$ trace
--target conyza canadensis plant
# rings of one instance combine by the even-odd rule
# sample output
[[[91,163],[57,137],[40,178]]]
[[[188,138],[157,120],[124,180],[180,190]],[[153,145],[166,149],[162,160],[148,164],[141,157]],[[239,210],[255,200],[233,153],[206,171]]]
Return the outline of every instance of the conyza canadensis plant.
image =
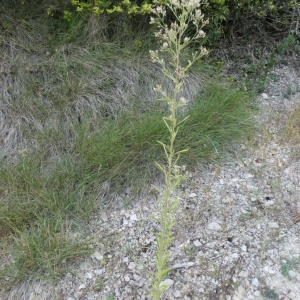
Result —
[[[163,86],[159,84],[153,89],[162,95],[158,100],[165,101],[168,107],[168,115],[162,118],[169,132],[169,139],[168,143],[158,141],[164,150],[167,162],[163,164],[156,162],[157,166],[164,175],[164,183],[162,188],[156,187],[160,195],[159,200],[160,213],[159,217],[154,219],[160,224],[160,231],[157,235],[156,271],[153,277],[151,295],[154,300],[158,300],[169,286],[163,283],[170,269],[167,265],[167,261],[169,257],[168,247],[173,239],[172,234],[172,229],[176,222],[175,217],[178,205],[178,199],[173,196],[173,192],[181,181],[182,177],[180,173],[177,164],[179,158],[182,153],[188,151],[188,149],[175,149],[175,140],[180,126],[188,117],[182,118],[181,120],[177,118],[179,108],[187,105],[188,100],[181,95],[184,78],[188,77],[188,71],[193,64],[202,57],[207,54],[207,50],[199,45],[197,50],[191,54],[190,60],[185,64],[181,64],[183,51],[189,47],[197,45],[196,41],[205,37],[205,33],[202,29],[209,22],[205,18],[201,10],[201,6],[206,4],[206,0],[202,1],[196,0],[168,0],[162,4],[162,2],[156,1],[152,12],[154,16],[151,19],[150,23],[158,26],[154,36],[160,40],[161,46],[159,50],[150,50],[151,59],[155,63],[159,64],[162,68],[162,74],[172,82],[171,92],[165,90]],[[166,19],[167,11],[168,13],[168,20],[172,20],[168,26]],[[169,14],[173,14],[172,19]]]

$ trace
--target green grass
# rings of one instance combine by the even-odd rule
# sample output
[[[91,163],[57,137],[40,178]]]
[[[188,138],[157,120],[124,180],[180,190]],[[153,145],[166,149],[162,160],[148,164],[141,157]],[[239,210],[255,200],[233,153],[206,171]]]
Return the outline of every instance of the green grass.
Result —
[[[91,123],[76,125],[74,130],[76,134],[70,144],[66,144],[65,135],[53,128],[38,133],[35,139],[39,143],[35,148],[21,154],[13,161],[3,161],[0,166],[0,191],[2,195],[0,205],[0,218],[1,238],[9,240],[8,247],[2,251],[9,253],[13,247],[13,254],[15,261],[9,268],[13,267],[16,271],[7,273],[7,269],[1,270],[0,275],[10,274],[8,282],[15,283],[26,277],[38,274],[53,277],[59,276],[61,269],[58,265],[66,258],[74,258],[88,250],[79,243],[72,245],[63,228],[68,219],[75,223],[87,221],[96,204],[97,195],[101,194],[102,184],[110,183],[110,193],[117,192],[129,187],[138,192],[150,185],[157,173],[154,161],[163,162],[164,156],[156,140],[167,140],[168,134],[162,121],[161,110],[149,112],[122,113],[114,119],[103,118],[101,127],[93,127]],[[183,124],[176,145],[180,149],[187,146],[191,150],[182,157],[182,162],[191,167],[198,162],[214,159],[221,154],[228,143],[249,134],[251,108],[249,95],[244,92],[227,87],[209,86],[206,93],[198,97],[185,114],[189,114],[190,118]],[[53,263],[44,265],[43,261],[50,261],[49,252],[53,254]],[[82,251],[77,251],[79,247],[83,247]]]
[[[90,41],[89,48],[72,32],[68,38],[65,32],[59,32],[49,25],[49,20],[43,24],[35,20],[17,19],[4,16],[0,22],[5,29],[1,35],[0,51],[4,54],[0,64],[0,76],[3,83],[0,91],[1,107],[0,201],[0,289],[9,289],[24,280],[47,277],[57,279],[67,271],[70,262],[91,252],[88,240],[81,236],[88,236],[87,224],[93,212],[100,207],[102,202],[111,200],[109,195],[122,192],[127,187],[135,194],[145,191],[158,175],[154,161],[164,163],[164,154],[156,140],[166,141],[169,135],[162,120],[165,108],[155,101],[157,96],[152,87],[161,82],[169,89],[171,83],[162,79],[159,68],[151,63],[148,57],[138,53],[134,46],[135,37],[132,44],[126,32],[122,48],[118,43],[99,40],[89,32],[82,36],[82,41]],[[191,167],[198,163],[216,158],[223,153],[231,143],[251,133],[252,95],[228,85],[213,84],[206,79],[212,74],[205,66],[196,66],[184,87],[184,93],[192,100],[187,110],[180,113],[191,116],[181,127],[176,142],[177,149],[190,149],[182,158],[181,163]],[[80,33],[84,32],[86,24],[80,23]]]
[[[38,217],[37,220],[26,229],[25,227],[21,230],[17,230],[9,245],[6,249],[14,261],[12,261],[6,257],[6,263],[0,274],[1,289],[10,289],[23,280],[38,279],[46,278],[56,280],[69,271],[68,263],[72,261],[76,258],[85,255],[91,254],[92,250],[89,246],[90,241],[82,237],[73,238],[71,228],[72,222],[56,214],[53,218]]]
[[[288,273],[291,271],[299,271],[300,262],[299,258],[292,257],[294,258],[284,258],[284,259],[280,261],[280,271],[282,275],[290,280],[291,278],[290,274]]]
[[[103,183],[108,182],[112,192],[117,192],[126,187],[146,187],[153,180],[157,172],[153,161],[163,162],[164,157],[157,140],[166,140],[168,135],[161,118],[161,112],[153,110],[152,113],[148,112],[123,113],[114,119],[103,119],[102,127],[93,127],[91,123],[76,125],[74,129],[76,133],[70,144],[66,144],[65,135],[53,128],[38,133],[35,138],[39,145],[21,154],[13,161],[3,161],[0,166],[0,191],[2,195],[0,205],[0,219],[1,237],[11,239],[13,234],[14,253],[18,261],[25,259],[29,263],[15,263],[14,267],[20,271],[11,274],[17,280],[31,274],[35,274],[43,259],[48,260],[48,247],[55,248],[55,233],[52,237],[53,241],[45,244],[52,232],[65,232],[57,227],[64,226],[65,220],[88,220]],[[243,137],[245,133],[249,133],[250,102],[251,98],[244,92],[226,87],[211,86],[207,88],[207,92],[197,98],[186,113],[191,117],[183,124],[176,145],[180,149],[187,146],[191,150],[181,158],[189,167],[198,162],[216,157],[230,141]],[[59,225],[52,224],[59,216]],[[79,252],[75,251],[72,255],[77,256]],[[20,246],[24,244],[26,238],[26,248]],[[48,230],[43,229],[45,222]],[[56,245],[65,245],[62,241]],[[38,235],[41,240],[37,244]]]

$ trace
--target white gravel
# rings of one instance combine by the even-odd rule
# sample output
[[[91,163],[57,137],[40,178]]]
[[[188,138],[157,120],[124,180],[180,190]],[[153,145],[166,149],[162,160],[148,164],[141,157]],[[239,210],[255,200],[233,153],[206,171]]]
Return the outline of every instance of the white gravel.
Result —
[[[258,125],[254,139],[234,146],[230,155],[220,163],[200,166],[182,186],[178,194],[180,202],[174,234],[175,238],[171,246],[169,264],[172,269],[169,273],[165,283],[169,286],[164,299],[222,299],[231,300],[269,299],[300,300],[300,155],[299,146],[285,136],[285,123],[288,115],[296,105],[300,105],[300,76],[292,66],[280,66],[272,72],[279,80],[272,83],[257,100],[260,111],[256,117]],[[146,299],[151,287],[151,276],[154,269],[156,244],[155,233],[159,228],[152,218],[158,215],[157,201],[153,195],[148,195],[124,207],[118,201],[112,206],[104,208],[94,216],[90,223],[89,234],[95,238],[94,253],[91,257],[81,261],[79,267],[73,269],[74,273],[69,273],[55,286],[41,281],[35,282],[28,286],[24,283],[2,299],[25,299],[110,300]],[[284,98],[288,85],[297,92],[289,98]],[[102,239],[98,238],[109,232],[113,233]]]

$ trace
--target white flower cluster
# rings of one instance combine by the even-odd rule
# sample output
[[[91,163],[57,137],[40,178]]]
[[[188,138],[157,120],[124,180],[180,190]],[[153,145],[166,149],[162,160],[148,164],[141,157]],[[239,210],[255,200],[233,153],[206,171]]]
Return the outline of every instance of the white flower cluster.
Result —
[[[206,2],[207,1],[191,0],[170,0],[170,4],[176,8],[183,8],[183,7],[189,10],[192,10],[200,6],[201,4]]]

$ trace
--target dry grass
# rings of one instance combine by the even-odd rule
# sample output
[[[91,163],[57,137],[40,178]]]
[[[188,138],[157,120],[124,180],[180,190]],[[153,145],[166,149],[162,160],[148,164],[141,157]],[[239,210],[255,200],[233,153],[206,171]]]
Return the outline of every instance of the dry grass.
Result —
[[[288,117],[287,121],[286,122],[286,132],[287,136],[293,144],[296,144],[300,142],[300,105],[293,110],[293,111]]]

